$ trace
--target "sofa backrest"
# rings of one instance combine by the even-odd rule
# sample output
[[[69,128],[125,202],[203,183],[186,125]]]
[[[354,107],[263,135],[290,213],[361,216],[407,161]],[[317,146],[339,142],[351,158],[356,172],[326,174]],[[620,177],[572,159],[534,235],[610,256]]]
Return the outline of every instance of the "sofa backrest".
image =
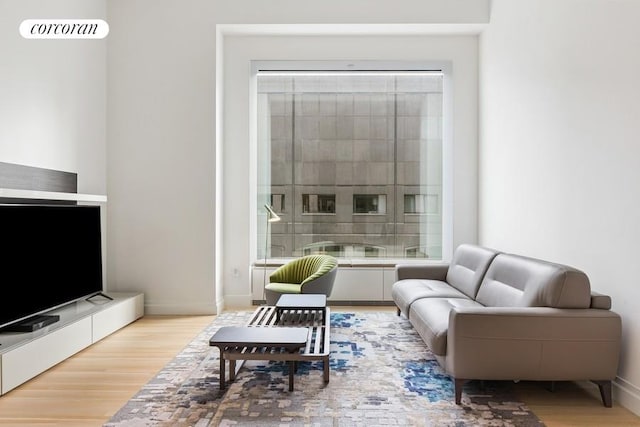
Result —
[[[576,308],[589,308],[591,303],[590,281],[585,273],[572,267],[517,255],[501,253],[494,258],[486,273],[478,291],[476,301],[486,306],[533,307]]]
[[[492,249],[470,244],[462,244],[455,249],[446,277],[446,282],[460,291],[474,300],[480,284],[490,264],[498,252]]]

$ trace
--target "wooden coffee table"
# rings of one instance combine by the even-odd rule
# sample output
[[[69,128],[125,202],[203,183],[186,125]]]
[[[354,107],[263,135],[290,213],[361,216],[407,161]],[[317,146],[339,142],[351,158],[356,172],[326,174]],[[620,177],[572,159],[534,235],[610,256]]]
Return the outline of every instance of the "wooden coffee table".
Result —
[[[309,329],[305,327],[260,327],[242,326],[236,327],[230,326],[221,328],[210,338],[209,345],[218,347],[220,351],[220,390],[225,389],[225,380],[226,360],[229,360],[229,374],[230,380],[234,379],[236,373],[235,360],[284,360],[289,362],[289,391],[293,391],[295,366],[294,353],[298,353],[301,348],[306,346],[308,339]]]
[[[235,327],[222,327],[210,338],[209,345],[218,347],[220,351],[220,390],[225,388],[226,359],[229,361],[229,381],[233,380],[246,360],[279,360],[289,362],[289,391],[293,391],[293,377],[297,361],[323,361],[323,381],[328,384],[330,377],[330,311],[329,307],[301,308],[296,309],[272,306],[258,306],[245,326]],[[290,334],[294,330],[304,330],[294,334]]]

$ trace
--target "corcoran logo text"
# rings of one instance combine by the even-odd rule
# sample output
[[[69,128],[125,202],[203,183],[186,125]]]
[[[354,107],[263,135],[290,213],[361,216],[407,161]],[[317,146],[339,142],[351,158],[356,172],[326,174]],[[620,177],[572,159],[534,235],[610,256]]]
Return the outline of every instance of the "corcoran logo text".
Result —
[[[27,19],[22,22],[19,28],[20,33],[24,38],[31,39],[101,39],[107,36],[109,29],[108,23],[100,19]]]

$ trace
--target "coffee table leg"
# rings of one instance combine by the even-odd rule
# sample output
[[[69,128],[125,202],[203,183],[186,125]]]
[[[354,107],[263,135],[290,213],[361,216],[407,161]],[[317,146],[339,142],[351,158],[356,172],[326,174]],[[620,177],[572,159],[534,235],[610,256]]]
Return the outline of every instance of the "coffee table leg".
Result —
[[[225,387],[225,365],[224,352],[222,348],[220,346],[220,363],[219,374],[220,386],[220,390],[223,390]]]
[[[236,362],[234,359],[230,359],[229,362],[229,380],[231,381],[235,380],[236,372]]]
[[[289,391],[293,391],[294,389],[294,380],[295,362],[293,361],[289,361]]]
[[[327,383],[329,382],[330,374],[329,358],[328,356],[323,359],[323,370],[324,382]]]

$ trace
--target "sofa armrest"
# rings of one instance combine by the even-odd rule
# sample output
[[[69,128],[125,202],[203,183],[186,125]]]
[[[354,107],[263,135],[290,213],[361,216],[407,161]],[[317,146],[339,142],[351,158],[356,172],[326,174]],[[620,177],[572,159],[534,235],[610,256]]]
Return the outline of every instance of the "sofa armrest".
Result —
[[[618,367],[621,337],[621,317],[612,311],[597,309],[558,309],[543,307],[512,308],[502,307],[459,307],[450,310],[447,340],[446,369],[454,378],[505,380],[509,379],[534,380],[611,380],[615,378]]]
[[[449,264],[397,264],[395,268],[395,277],[396,281],[407,279],[424,279],[445,281],[449,266]]]

